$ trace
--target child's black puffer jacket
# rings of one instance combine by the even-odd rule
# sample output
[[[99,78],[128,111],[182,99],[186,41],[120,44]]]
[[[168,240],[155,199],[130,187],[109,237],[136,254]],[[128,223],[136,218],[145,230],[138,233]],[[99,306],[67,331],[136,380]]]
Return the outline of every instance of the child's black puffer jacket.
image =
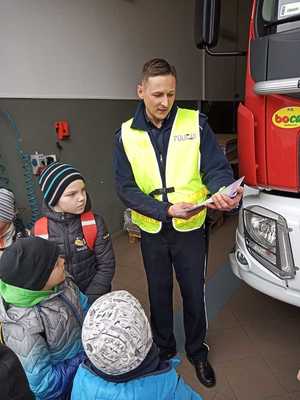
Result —
[[[44,204],[42,212],[43,216],[48,217],[48,230],[49,240],[54,241],[59,245],[62,254],[66,260],[66,269],[73,277],[80,290],[88,296],[90,303],[94,301],[100,296],[110,291],[112,279],[115,271],[115,259],[110,234],[109,234],[104,220],[102,216],[94,214],[97,226],[97,237],[95,242],[94,251],[90,250],[85,242],[82,230],[80,215],[57,212],[54,211]],[[88,200],[85,212],[90,211],[90,201]]]

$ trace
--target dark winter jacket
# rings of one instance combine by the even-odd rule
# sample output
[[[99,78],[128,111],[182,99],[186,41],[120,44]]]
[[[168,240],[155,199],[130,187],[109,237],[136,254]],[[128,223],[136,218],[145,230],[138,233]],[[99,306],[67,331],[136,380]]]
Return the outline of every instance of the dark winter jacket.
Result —
[[[90,304],[100,296],[110,291],[111,284],[115,269],[115,259],[111,239],[104,220],[101,216],[94,214],[97,226],[97,237],[95,242],[94,251],[90,250],[84,240],[81,224],[80,215],[66,213],[56,212],[43,204],[42,214],[48,218],[48,228],[49,240],[55,241],[60,246],[61,254],[66,258],[66,269],[73,277],[80,290],[88,296]],[[85,211],[89,211],[89,200]]]
[[[0,343],[0,380],[1,396],[0,396],[2,400],[34,400],[34,396],[31,391],[24,371],[20,362],[18,358],[14,352],[6,346]]]
[[[117,193],[126,206],[137,211],[142,214],[164,222],[170,222],[167,212],[170,205],[166,194],[163,197],[163,201],[159,201],[148,195],[144,194],[136,184],[133,172],[131,166],[124,149],[120,129],[116,134],[115,140],[114,163],[115,177]],[[229,185],[234,181],[233,172],[228,161],[219,146],[215,136],[207,121],[207,117],[203,114],[199,112],[199,126],[201,161],[200,168],[203,183],[207,186],[208,190],[212,194],[218,191],[221,187]],[[153,125],[146,116],[144,103],[140,102],[137,108],[131,127],[134,129],[147,131],[155,152],[160,170],[163,185],[165,185],[165,170],[169,140],[171,131],[177,111],[177,106],[174,105],[169,115],[164,121],[162,127],[158,128]]]

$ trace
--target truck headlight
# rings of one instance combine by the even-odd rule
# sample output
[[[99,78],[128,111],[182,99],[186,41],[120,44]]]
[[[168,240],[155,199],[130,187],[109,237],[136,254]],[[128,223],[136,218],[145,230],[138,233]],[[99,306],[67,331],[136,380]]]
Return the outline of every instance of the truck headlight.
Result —
[[[253,257],[269,270],[282,279],[291,279],[295,277],[296,271],[291,248],[287,223],[284,217],[268,209],[258,206],[249,206],[243,210],[243,220],[246,245],[248,250]]]

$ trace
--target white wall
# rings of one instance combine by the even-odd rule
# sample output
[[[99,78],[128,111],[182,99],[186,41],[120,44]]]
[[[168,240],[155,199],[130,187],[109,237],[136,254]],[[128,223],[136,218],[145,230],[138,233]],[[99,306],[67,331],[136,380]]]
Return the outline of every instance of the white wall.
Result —
[[[194,7],[194,0],[0,0],[0,44],[1,52],[0,75],[0,97],[23,98],[85,98],[132,99],[136,97],[135,89],[141,68],[145,61],[153,57],[164,57],[177,66],[179,78],[178,99],[199,99],[201,92],[201,52],[195,48],[193,37]]]

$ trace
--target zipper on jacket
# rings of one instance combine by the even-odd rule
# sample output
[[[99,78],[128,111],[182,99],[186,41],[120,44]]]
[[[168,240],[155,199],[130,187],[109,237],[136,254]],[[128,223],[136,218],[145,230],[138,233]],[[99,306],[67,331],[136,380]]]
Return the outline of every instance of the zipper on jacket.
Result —
[[[164,165],[163,155],[160,148],[157,143],[157,140],[154,139],[154,135],[153,133],[151,134],[148,132],[147,132],[153,148],[156,154],[156,158],[158,165],[161,178],[162,186],[163,189],[167,188],[166,187],[166,180],[165,173],[166,165]],[[163,196],[163,201],[168,201],[167,195],[165,193]]]
[[[161,152],[159,152],[160,169],[159,167],[161,177],[162,185],[163,189],[166,189],[166,180],[165,171],[166,165],[164,165],[163,158],[163,156]],[[168,201],[168,198],[166,193],[164,193],[162,197],[163,199],[163,201]]]
[[[65,258],[67,265],[67,269],[69,272],[72,264],[71,261],[71,252],[70,245],[69,241],[68,230],[66,225],[68,224],[66,220],[65,219],[64,213],[62,213],[61,218],[61,219],[63,223],[64,242],[65,254]]]

